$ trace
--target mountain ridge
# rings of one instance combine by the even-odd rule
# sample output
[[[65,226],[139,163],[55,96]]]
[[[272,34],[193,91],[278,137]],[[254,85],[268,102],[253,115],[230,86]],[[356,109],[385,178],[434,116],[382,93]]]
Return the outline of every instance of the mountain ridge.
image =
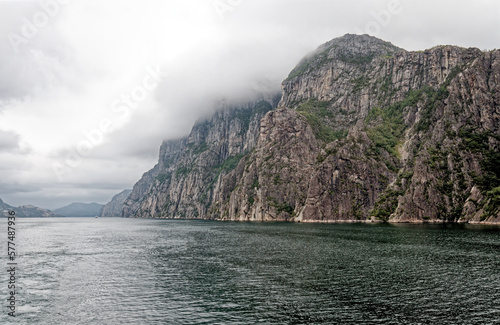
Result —
[[[8,211],[14,211],[17,218],[18,217],[61,217],[61,216],[49,210],[40,208],[32,205],[24,205],[17,207],[12,206],[6,203],[0,198],[0,208],[2,211],[2,217],[9,217]]]
[[[89,203],[74,202],[68,205],[54,210],[54,212],[60,215],[67,217],[92,217],[99,216],[102,209],[104,205],[93,202]]]
[[[251,151],[238,151],[241,156],[231,169],[213,176],[208,183],[191,169],[176,165],[170,170],[180,176],[160,187],[151,185],[166,168],[160,161],[185,156],[185,145],[191,138],[170,144],[171,149],[161,151],[159,164],[140,181],[142,191],[134,190],[129,198],[135,205],[133,209],[124,208],[122,216],[128,217],[198,218],[224,220],[247,220],[321,222],[350,221],[421,222],[483,222],[498,223],[500,219],[500,129],[500,50],[483,52],[475,48],[467,49],[455,46],[438,46],[422,51],[407,51],[371,36],[347,34],[326,43],[299,62],[282,84],[282,95],[278,106],[254,122]],[[191,202],[185,195],[183,204],[192,205],[187,214],[177,209],[181,192],[174,190],[182,183],[182,188],[190,188]],[[207,133],[232,123],[215,114]],[[226,126],[226,137],[210,143],[227,146],[227,140],[239,135]],[[200,204],[202,196],[197,190],[211,186],[210,199]],[[200,136],[197,145],[208,144]],[[240,144],[245,147],[247,139],[240,139]]]

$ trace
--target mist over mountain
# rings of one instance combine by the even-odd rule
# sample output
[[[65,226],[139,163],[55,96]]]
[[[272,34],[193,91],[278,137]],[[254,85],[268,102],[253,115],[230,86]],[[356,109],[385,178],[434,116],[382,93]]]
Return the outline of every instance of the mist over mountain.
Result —
[[[348,34],[325,43],[300,61],[283,82],[281,100],[253,100],[244,105],[222,108],[211,117],[196,124],[188,137],[164,142],[161,147],[158,164],[143,176],[124,203],[122,216],[154,218],[192,218],[226,220],[273,220],[315,222],[354,221],[431,222],[498,222],[500,218],[500,122],[500,50],[482,51],[478,49],[444,45],[421,51],[408,51],[372,36]]]

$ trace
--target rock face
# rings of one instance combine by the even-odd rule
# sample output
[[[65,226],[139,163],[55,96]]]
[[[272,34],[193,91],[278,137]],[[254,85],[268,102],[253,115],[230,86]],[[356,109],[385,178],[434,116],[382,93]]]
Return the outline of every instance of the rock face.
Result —
[[[103,206],[100,212],[100,217],[121,217],[122,213],[123,204],[130,194],[133,191],[128,189],[121,192],[113,197],[110,202]]]
[[[54,213],[49,210],[44,209],[31,205],[27,205],[16,207],[10,205],[5,203],[0,199],[0,204],[1,212],[0,216],[5,217],[9,216],[8,211],[14,211],[16,217],[59,217],[61,216]]]
[[[164,143],[161,148],[159,164],[137,183],[123,210],[124,216],[176,218],[205,218],[227,220],[278,220],[314,222],[381,220],[399,222],[500,222],[500,50],[484,52],[474,48],[467,49],[454,46],[439,46],[424,51],[410,52],[368,35],[345,35],[321,46],[301,61],[282,84],[283,94],[278,107],[264,115],[254,107],[248,125],[237,114],[224,111],[216,114],[210,121],[196,125],[188,138]]]
[[[92,217],[99,216],[103,207],[103,204],[93,203],[71,203],[70,205],[54,210],[54,212],[60,215],[67,217]]]
[[[151,170],[143,175],[142,179],[134,186],[132,192],[123,205],[123,217],[201,218],[206,218],[211,215],[210,210],[215,196],[222,185],[224,179],[231,171],[237,167],[240,160],[252,150],[257,143],[260,129],[260,122],[265,113],[275,108],[280,97],[278,95],[266,101],[264,100],[235,107],[226,107],[216,113],[210,118],[197,123],[188,137],[177,140],[165,141],[160,148],[160,156],[158,164]]]

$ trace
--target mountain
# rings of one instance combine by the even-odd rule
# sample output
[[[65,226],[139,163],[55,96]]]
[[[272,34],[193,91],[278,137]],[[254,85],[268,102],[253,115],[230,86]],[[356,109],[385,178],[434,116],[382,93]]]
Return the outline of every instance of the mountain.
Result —
[[[257,143],[262,117],[276,106],[280,98],[279,94],[265,100],[261,100],[243,105],[229,106],[224,107],[210,118],[197,123],[188,137],[183,139],[166,141],[161,145],[159,162],[153,169],[143,175],[142,179],[134,185],[132,192],[124,203],[123,210],[123,217],[162,217],[185,218],[206,218],[213,213],[209,210],[213,203],[214,198],[221,189],[221,181],[234,169],[239,165],[240,160],[251,152]]]
[[[0,199],[0,207],[2,211],[2,217],[8,217],[8,211],[14,211],[16,217],[59,217],[61,216],[54,213],[49,210],[44,209],[31,205],[27,205],[16,207],[10,205],[5,203]]]
[[[72,203],[67,206],[54,210],[54,212],[60,215],[67,217],[92,217],[99,216],[101,210],[104,205],[96,203]]]
[[[123,204],[124,202],[128,197],[132,191],[128,189],[121,192],[113,197],[110,202],[103,206],[100,212],[100,217],[121,217],[122,213]]]
[[[320,222],[352,221],[429,222],[500,222],[500,50],[486,51],[455,46],[439,46],[423,51],[410,52],[371,36],[348,34],[324,44],[300,61],[282,84],[282,97],[276,108],[268,103],[249,104],[244,108],[224,109],[203,123],[198,123],[187,138],[162,143],[158,164],[136,184],[123,209],[124,217],[197,218],[225,220],[248,220]]]
[[[3,211],[4,210],[12,209],[13,207],[7,204],[0,199],[0,207]]]

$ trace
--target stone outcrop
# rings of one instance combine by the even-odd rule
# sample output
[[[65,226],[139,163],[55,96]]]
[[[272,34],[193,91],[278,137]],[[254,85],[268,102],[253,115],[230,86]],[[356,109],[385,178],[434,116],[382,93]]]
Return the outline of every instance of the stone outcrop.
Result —
[[[103,206],[100,212],[100,217],[121,217],[122,215],[123,204],[130,194],[131,194],[132,190],[128,189],[119,193],[114,196],[113,197],[110,202]]]
[[[410,52],[368,35],[346,35],[322,45],[298,64],[282,84],[283,92],[277,108],[265,114],[257,108],[220,111],[207,122],[197,124],[188,138],[166,142],[161,147],[159,164],[137,183],[123,210],[124,216],[174,218],[198,218],[228,220],[280,220],[310,222],[358,221],[377,220],[399,222],[500,222],[500,50],[483,52],[478,49],[453,46],[438,46],[424,51]],[[247,124],[238,114],[243,111],[252,116]]]

